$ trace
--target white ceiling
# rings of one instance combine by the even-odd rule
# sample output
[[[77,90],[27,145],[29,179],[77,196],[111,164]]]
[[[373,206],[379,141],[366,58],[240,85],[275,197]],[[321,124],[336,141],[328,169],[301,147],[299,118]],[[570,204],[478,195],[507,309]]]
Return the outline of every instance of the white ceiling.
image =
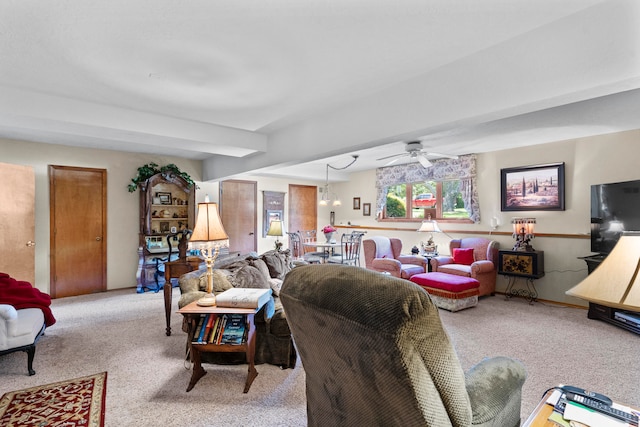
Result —
[[[635,0],[283,0],[214,1],[210,0],[109,0],[6,0],[0,3],[0,137],[14,139],[204,159],[205,179],[217,179],[249,173],[324,180],[326,162],[342,167],[356,153],[361,157],[347,172],[385,165],[376,159],[403,151],[403,141],[421,138],[428,151],[464,154],[640,128],[640,60],[638,27],[640,7]],[[344,178],[345,174],[331,172],[331,180]]]

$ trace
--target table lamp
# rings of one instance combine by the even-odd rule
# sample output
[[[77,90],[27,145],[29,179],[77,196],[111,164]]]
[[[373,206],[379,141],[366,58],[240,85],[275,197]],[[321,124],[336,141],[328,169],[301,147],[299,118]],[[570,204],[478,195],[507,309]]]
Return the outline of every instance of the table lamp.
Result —
[[[213,265],[219,253],[219,249],[228,245],[228,236],[224,229],[219,216],[217,204],[208,202],[208,196],[203,203],[199,203],[195,227],[189,241],[190,248],[199,250],[201,256],[205,261],[207,269],[207,282],[206,295],[196,302],[198,306],[216,306],[216,299],[213,293]]]
[[[534,232],[534,227],[536,223],[536,218],[513,218],[511,222],[513,225],[513,237],[517,240],[513,248],[513,251],[518,251],[531,252],[534,250],[529,242],[535,237]]]
[[[638,274],[640,267],[640,232],[624,232],[610,253],[595,270],[579,283],[567,291],[566,294],[598,304],[619,309],[640,312],[640,278]]]
[[[269,225],[269,228],[267,232],[267,236],[276,236],[275,244],[275,248],[278,252],[282,246],[282,242],[278,242],[278,237],[283,236],[283,228],[281,220],[272,220]]]
[[[438,233],[442,232],[438,226],[437,222],[434,220],[426,220],[422,222],[420,228],[416,231],[421,232],[429,232],[431,233],[426,245],[421,242],[421,247],[422,245],[425,252],[436,252],[438,246],[434,245],[433,236],[434,231]]]

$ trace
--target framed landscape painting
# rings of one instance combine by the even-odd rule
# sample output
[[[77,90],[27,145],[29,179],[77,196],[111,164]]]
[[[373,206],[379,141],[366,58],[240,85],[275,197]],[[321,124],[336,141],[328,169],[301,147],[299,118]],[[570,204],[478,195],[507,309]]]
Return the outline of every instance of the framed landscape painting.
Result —
[[[564,162],[551,164],[501,169],[501,211],[561,210],[565,210],[564,189]]]

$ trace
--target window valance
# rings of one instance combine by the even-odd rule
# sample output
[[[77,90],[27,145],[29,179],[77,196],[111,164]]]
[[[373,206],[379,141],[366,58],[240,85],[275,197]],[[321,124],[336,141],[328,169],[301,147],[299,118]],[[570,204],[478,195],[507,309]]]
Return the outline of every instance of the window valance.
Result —
[[[476,182],[476,154],[461,156],[457,159],[445,159],[433,160],[431,167],[425,168],[417,162],[402,165],[386,167],[376,169],[376,187],[377,195],[376,210],[377,218],[381,218],[386,202],[388,187],[393,185],[426,181],[437,181],[458,180],[462,182],[462,193],[465,205],[473,222],[480,222],[479,201]]]

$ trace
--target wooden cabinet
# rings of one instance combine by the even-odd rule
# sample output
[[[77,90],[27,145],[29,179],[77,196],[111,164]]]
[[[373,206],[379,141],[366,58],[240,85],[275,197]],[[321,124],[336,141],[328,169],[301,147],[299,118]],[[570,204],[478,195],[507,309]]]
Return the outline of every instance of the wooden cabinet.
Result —
[[[154,175],[139,185],[140,197],[140,218],[139,247],[138,251],[139,261],[137,276],[137,292],[143,292],[148,289],[159,290],[164,280],[157,273],[157,269],[162,263],[170,258],[167,236],[185,229],[193,229],[195,218],[195,185],[191,186],[181,177],[170,172],[164,172]],[[177,258],[178,246],[178,238],[172,246],[173,259]]]

